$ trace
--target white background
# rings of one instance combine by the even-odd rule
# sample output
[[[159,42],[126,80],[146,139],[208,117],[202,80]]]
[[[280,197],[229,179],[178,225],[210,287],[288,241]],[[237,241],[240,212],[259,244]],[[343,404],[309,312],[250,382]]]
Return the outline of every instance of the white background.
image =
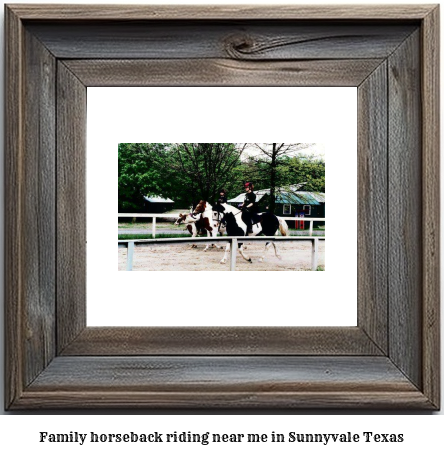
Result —
[[[356,326],[357,320],[357,88],[225,87],[88,88],[87,205],[87,319],[89,326],[290,326]],[[119,142],[270,142],[275,140],[286,142],[322,143],[325,149],[326,169],[326,271],[235,272],[228,275],[229,265],[225,265],[226,271],[175,272],[117,271],[117,148]],[[204,266],[206,253],[196,250]],[[345,227],[344,214],[349,217],[349,227]]]
[[[438,456],[442,454],[442,427],[443,420],[433,416],[360,416],[356,417],[334,416],[277,416],[273,415],[251,416],[188,416],[139,416],[130,417],[126,416],[109,416],[9,417],[2,422],[7,424],[8,433],[0,431],[3,437],[2,445],[15,454],[35,454],[48,456],[95,455],[117,455],[128,454],[132,456],[163,455],[221,456],[232,455],[276,455],[283,456],[308,455],[375,456],[386,456],[421,454]],[[39,443],[40,433],[44,432],[63,433],[75,432],[103,434],[116,433],[152,433],[156,431],[164,434],[174,432],[217,433],[221,434],[256,433],[261,434],[282,433],[287,436],[289,432],[304,433],[343,433],[348,432],[361,434],[365,432],[403,434],[405,441],[401,443],[366,443],[362,437],[358,443],[330,443],[326,445],[319,443],[215,443],[206,446],[198,443],[118,443],[114,444],[102,443],[85,443],[82,447],[77,443]]]
[[[87,431],[113,432],[124,431],[130,428],[141,432],[167,425],[179,430],[223,432],[246,432],[250,429],[267,432],[283,430],[299,430],[303,432],[345,432],[350,430],[358,432],[368,430],[384,432],[396,431],[403,432],[408,437],[407,444],[401,446],[374,444],[367,446],[312,447],[288,446],[279,449],[279,454],[301,454],[309,449],[311,454],[329,454],[340,455],[357,453],[356,448],[363,456],[378,454],[391,456],[398,450],[405,454],[409,451],[418,453],[439,455],[443,448],[442,431],[444,423],[443,412],[433,413],[440,416],[428,416],[413,413],[409,416],[400,416],[394,413],[373,416],[371,412],[357,412],[354,417],[347,414],[338,415],[317,416],[318,411],[311,412],[316,416],[310,416],[303,412],[293,411],[276,416],[254,411],[260,416],[240,415],[205,415],[182,416],[166,411],[164,415],[157,415],[153,412],[142,412],[127,416],[112,415],[108,416],[88,416],[72,414],[67,415],[25,416],[6,413],[0,418],[0,451],[7,452],[34,454],[43,450],[47,454],[78,454],[80,449],[83,454],[97,454],[97,450],[92,447],[79,449],[76,445],[62,446],[42,446],[36,442],[39,431],[48,430],[55,432]],[[244,453],[252,447],[222,447],[216,451],[215,447],[202,449],[195,446],[191,447],[179,446],[172,450],[156,448],[156,454],[195,454],[200,451],[224,454],[228,451],[232,454]],[[111,454],[120,454],[129,448],[136,455],[136,451],[133,447],[122,447],[118,445],[106,445],[106,451]],[[0,400],[3,404],[3,350],[0,350]],[[0,215],[3,220],[3,187],[0,185]],[[0,312],[0,344],[3,343],[3,312]],[[313,0],[310,4],[326,4],[336,3],[326,0]],[[243,0],[242,3],[260,4],[267,3],[260,0]],[[149,454],[150,449],[143,446],[137,452],[144,455]],[[401,0],[391,3],[430,3],[428,2]],[[255,451],[269,451],[275,448],[260,446]],[[218,3],[210,0],[195,1],[185,3]],[[305,0],[299,2],[280,0],[280,3],[309,3]],[[3,236],[0,236],[0,252],[3,257]],[[0,289],[3,285],[4,270],[0,272]],[[381,1],[366,0],[358,3],[381,3]],[[111,1],[94,0],[94,3],[111,3]],[[355,1],[340,0],[341,4],[359,2]],[[239,0],[219,2],[220,3],[239,3]],[[441,312],[441,327],[444,328],[443,319],[444,312]],[[0,131],[3,138],[3,123],[0,122]],[[158,1],[152,0],[151,3],[169,3],[166,1]],[[90,3],[87,1],[76,0],[76,3]],[[444,344],[442,344],[441,357],[444,352]],[[0,160],[0,166],[3,170],[3,160]],[[443,375],[441,391],[444,391]],[[27,0],[23,3],[38,3]],[[4,53],[2,45],[0,53]],[[1,270],[4,262],[0,262]],[[0,293],[1,301],[4,293]],[[132,3],[141,3],[133,0]],[[3,82],[3,69],[1,76]]]

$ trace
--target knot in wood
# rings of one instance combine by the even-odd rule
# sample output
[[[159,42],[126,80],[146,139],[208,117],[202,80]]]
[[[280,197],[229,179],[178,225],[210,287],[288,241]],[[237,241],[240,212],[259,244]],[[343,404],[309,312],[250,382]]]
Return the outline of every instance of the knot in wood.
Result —
[[[225,50],[228,55],[232,58],[240,59],[255,52],[254,50],[255,44],[254,40],[251,36],[242,34],[243,35],[238,34],[234,35],[231,35],[225,39]]]

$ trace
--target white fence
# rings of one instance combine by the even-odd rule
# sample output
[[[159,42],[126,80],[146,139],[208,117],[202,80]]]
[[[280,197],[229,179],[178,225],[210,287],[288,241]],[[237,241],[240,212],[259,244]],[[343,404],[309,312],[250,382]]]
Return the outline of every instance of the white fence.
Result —
[[[157,218],[170,218],[176,220],[179,218],[180,214],[170,214],[148,213],[118,213],[118,217],[122,217],[137,218],[141,217],[144,218],[153,218],[152,227],[152,236],[154,240],[156,237],[156,222]],[[310,223],[309,228],[309,236],[313,236],[313,221],[324,221],[325,223],[325,218],[320,218],[298,217],[285,217],[279,216],[279,218],[288,221],[302,221]]]
[[[311,241],[312,245],[311,268],[313,271],[317,270],[318,262],[319,240],[325,240],[325,237],[301,236],[260,236],[256,237],[252,236],[235,237],[226,236],[217,238],[172,238],[160,239],[138,240],[119,240],[117,244],[126,246],[127,250],[127,271],[132,271],[134,253],[136,244],[156,244],[191,243],[202,242],[206,243],[213,242],[231,242],[230,251],[230,271],[235,271],[237,250],[237,242],[253,242],[276,241],[278,242]]]

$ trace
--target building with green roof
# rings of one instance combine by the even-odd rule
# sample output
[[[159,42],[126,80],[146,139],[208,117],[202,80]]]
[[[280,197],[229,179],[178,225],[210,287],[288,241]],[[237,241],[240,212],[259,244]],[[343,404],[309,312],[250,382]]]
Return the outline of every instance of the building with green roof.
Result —
[[[275,215],[286,217],[299,217],[301,216],[313,218],[325,218],[325,193],[321,192],[302,191],[298,189],[302,186],[296,185],[283,189],[276,190]],[[262,190],[253,190],[257,197],[256,201],[260,212],[264,212],[268,210],[270,202],[270,189],[264,189]],[[237,206],[244,202],[245,192],[227,201],[233,206]],[[320,225],[325,225],[325,222],[315,222],[315,226]]]

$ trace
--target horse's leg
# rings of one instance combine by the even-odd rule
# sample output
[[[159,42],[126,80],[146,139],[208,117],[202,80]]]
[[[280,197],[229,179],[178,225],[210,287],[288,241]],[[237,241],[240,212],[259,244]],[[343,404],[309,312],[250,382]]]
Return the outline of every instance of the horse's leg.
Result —
[[[238,249],[244,259],[249,262],[252,263],[252,261],[250,257],[246,257],[244,253],[243,244],[238,244]]]
[[[283,260],[282,259],[281,255],[278,254],[277,248],[277,244],[274,242],[272,242],[273,248],[274,246],[275,255],[279,260]]]
[[[193,238],[197,236],[197,229],[194,222],[190,225],[191,227],[191,237]],[[193,248],[197,248],[197,246],[196,244],[192,244],[191,246],[192,250]]]
[[[221,264],[225,264],[228,256],[228,254],[230,251],[230,242],[227,242],[227,243],[224,256],[222,260],[220,262]]]
[[[214,225],[212,233],[212,237],[217,238],[218,232],[218,228],[219,227],[215,226]],[[214,247],[218,249],[223,249],[223,246],[219,246],[215,244],[212,244],[212,247]]]
[[[210,244],[206,244],[206,246],[204,250],[205,253],[209,248],[210,246]],[[207,229],[207,237],[211,237],[212,236],[211,231],[210,233]]]
[[[267,252],[269,248],[272,243],[270,242],[266,242],[264,252],[262,256],[262,258],[261,256],[259,260],[261,263],[264,259],[265,255]]]

